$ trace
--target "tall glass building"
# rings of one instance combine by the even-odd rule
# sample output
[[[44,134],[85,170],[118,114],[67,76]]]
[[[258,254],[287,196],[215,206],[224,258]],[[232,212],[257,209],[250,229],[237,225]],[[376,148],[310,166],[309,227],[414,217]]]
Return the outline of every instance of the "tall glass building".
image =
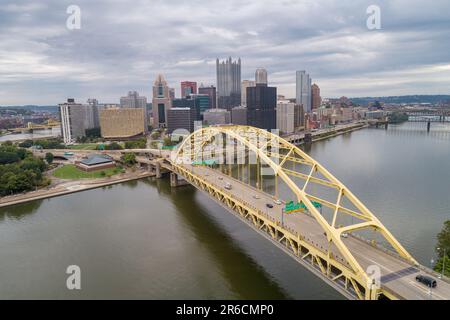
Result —
[[[310,113],[312,108],[311,103],[312,105],[311,92],[311,80],[310,75],[306,73],[307,72],[303,70],[301,71],[297,71],[296,74],[296,103],[299,104],[303,105],[303,110],[304,108],[305,112]]]
[[[228,58],[230,59],[220,62],[218,58],[216,61],[217,87],[218,107],[230,110],[234,107],[240,105],[241,97],[241,61],[240,57],[237,61],[232,61],[231,57]]]

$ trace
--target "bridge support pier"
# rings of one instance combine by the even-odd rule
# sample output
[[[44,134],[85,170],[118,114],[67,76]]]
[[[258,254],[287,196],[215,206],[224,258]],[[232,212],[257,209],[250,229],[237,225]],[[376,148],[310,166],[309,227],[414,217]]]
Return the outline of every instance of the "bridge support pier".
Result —
[[[170,174],[170,186],[173,187],[178,187],[182,186],[187,185],[190,183],[183,179],[180,179],[178,175],[176,173],[172,172]]]
[[[158,162],[155,167],[155,172],[157,180],[158,179],[162,178],[161,169],[160,163]]]
[[[304,143],[307,144],[311,144],[312,142],[312,134],[310,133],[306,133],[304,137]]]

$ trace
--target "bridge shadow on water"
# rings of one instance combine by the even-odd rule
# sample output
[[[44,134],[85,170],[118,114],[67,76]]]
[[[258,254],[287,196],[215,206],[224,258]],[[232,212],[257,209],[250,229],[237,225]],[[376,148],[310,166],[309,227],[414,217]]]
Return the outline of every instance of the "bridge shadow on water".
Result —
[[[157,187],[158,193],[162,196],[170,199],[180,216],[199,241],[213,258],[221,272],[227,281],[236,299],[293,299],[290,295],[274,281],[270,275],[264,271],[262,267],[250,257],[245,252],[233,238],[228,235],[226,231],[215,221],[212,218],[202,205],[197,202],[196,197],[197,190],[194,187],[188,186],[177,188],[171,188],[167,179],[153,180],[148,179],[140,181]],[[219,208],[224,211],[226,209]]]

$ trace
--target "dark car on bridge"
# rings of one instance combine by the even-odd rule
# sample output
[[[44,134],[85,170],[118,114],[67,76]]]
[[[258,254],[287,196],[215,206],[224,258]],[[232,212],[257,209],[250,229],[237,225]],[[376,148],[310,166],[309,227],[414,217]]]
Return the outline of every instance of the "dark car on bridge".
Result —
[[[423,275],[419,275],[417,276],[416,277],[416,281],[422,283],[431,288],[435,288],[437,285],[437,284],[436,280],[428,276]]]

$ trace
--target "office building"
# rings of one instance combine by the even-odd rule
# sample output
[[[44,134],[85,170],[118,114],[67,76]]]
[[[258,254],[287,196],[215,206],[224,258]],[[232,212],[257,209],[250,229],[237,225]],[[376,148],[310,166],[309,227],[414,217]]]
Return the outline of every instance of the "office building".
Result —
[[[223,108],[229,110],[233,107],[240,105],[241,97],[241,61],[240,57],[237,61],[233,61],[230,56],[229,59],[225,61],[219,62],[219,59],[216,60],[217,91],[218,108]]]
[[[194,124],[196,120],[196,114],[195,109],[191,108],[185,108],[171,107],[167,112],[167,129],[169,134],[172,134],[174,131],[182,129],[192,132],[194,131]]]
[[[239,125],[247,125],[247,108],[243,106],[238,106],[240,107],[234,107],[231,111],[231,120],[232,124]]]
[[[147,98],[144,96],[139,96],[139,93],[136,91],[129,91],[127,96],[123,97],[120,98],[120,104],[122,108],[142,108],[144,111],[144,118],[143,120],[146,132],[148,131],[148,125],[147,104]]]
[[[125,97],[121,97],[120,99],[120,103],[121,107],[126,108],[144,108],[145,110],[147,103],[147,98],[144,96],[139,96],[138,92],[134,91],[129,91],[127,96]]]
[[[312,103],[311,94],[311,80],[310,76],[305,72],[307,71],[297,71],[296,74],[296,103],[299,104],[303,105],[305,112],[310,113],[312,108],[311,107],[311,101]]]
[[[216,87],[212,86],[213,85],[206,87],[204,86],[202,84],[198,90],[199,95],[200,94],[207,94],[209,97],[209,104],[210,104],[208,109],[211,109],[216,108],[216,99],[217,101],[216,92]]]
[[[176,95],[175,94],[175,89],[173,88],[169,88],[169,96],[171,100],[175,99]]]
[[[93,122],[92,126],[95,128],[99,128],[100,127],[99,118],[99,111],[101,108],[102,107],[98,104],[98,100],[93,98],[91,98],[87,100],[87,102],[90,109],[91,107],[89,114],[92,115],[92,120],[89,120]]]
[[[303,128],[304,117],[303,110],[303,106],[287,101],[279,101],[277,104],[276,114],[277,118],[277,129],[279,129],[282,134],[290,134]]]
[[[317,84],[313,84],[311,87],[312,102],[312,109],[317,109],[321,106],[322,100],[320,94],[320,89],[318,85]]]
[[[206,94],[191,94],[190,96],[189,94],[189,99],[193,100],[195,108],[198,109],[199,113],[203,113],[207,110],[210,109],[210,96]]]
[[[95,110],[98,110],[96,105],[90,105],[75,103],[75,99],[68,99],[66,103],[59,104],[59,110],[61,125],[61,134],[63,138],[64,143],[67,144],[74,143],[77,138],[86,137],[86,129],[91,129],[96,127],[95,116]]]
[[[268,83],[267,77],[267,73],[266,69],[262,68],[258,68],[255,73],[255,82],[256,84],[260,84],[267,85]]]
[[[205,124],[210,125],[217,125],[230,124],[231,122],[231,114],[229,110],[223,109],[215,108],[217,109],[210,109],[206,111],[203,115],[204,120]]]
[[[166,118],[167,120],[167,112],[171,107],[172,101],[170,97],[169,88],[166,81],[163,76],[164,75],[159,74],[154,82],[153,89],[152,109],[153,117],[153,127],[156,128],[166,127],[167,125]]]
[[[100,111],[100,124],[102,137],[106,139],[128,139],[145,134],[146,130],[145,121],[144,123],[145,116],[143,108],[105,108]]]
[[[276,87],[269,87],[267,84],[267,76],[265,76],[265,83],[256,83],[256,87],[247,87],[247,125],[269,130],[276,129],[276,125],[277,89]],[[257,80],[261,81],[262,77]]]
[[[172,102],[172,107],[175,108],[193,108],[195,111],[196,116],[196,120],[201,121],[202,117],[201,116],[205,111],[209,109],[210,103],[209,99],[209,95],[201,94],[190,94],[190,95],[184,98],[178,99],[174,99]]]
[[[182,82],[181,83],[181,97],[183,98],[188,96],[191,94],[196,94],[197,92],[197,84],[196,82],[188,81],[184,81]]]
[[[241,106],[246,106],[247,104],[247,88],[250,87],[255,87],[256,83],[255,81],[251,80],[243,80],[241,86]]]

